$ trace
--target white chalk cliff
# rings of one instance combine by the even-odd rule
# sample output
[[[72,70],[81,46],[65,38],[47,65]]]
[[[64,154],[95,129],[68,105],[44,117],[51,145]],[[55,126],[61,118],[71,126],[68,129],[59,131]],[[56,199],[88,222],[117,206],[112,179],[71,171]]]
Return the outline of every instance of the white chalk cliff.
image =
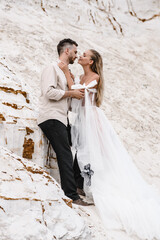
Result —
[[[70,208],[72,205],[71,200],[66,197],[57,182],[46,172],[40,167],[32,162],[25,160],[5,149],[1,147],[0,150],[1,172],[0,177],[0,233],[1,239],[15,239],[19,240],[26,239],[42,240],[63,239],[84,239],[90,234],[82,218],[74,211]]]
[[[159,96],[160,88],[159,80],[160,76],[160,0],[80,0],[47,0],[19,1],[13,0],[0,0],[0,47],[1,51],[0,58],[0,143],[1,147],[0,162],[0,177],[2,181],[0,186],[0,217],[0,230],[4,240],[33,239],[44,239],[44,235],[51,239],[52,234],[58,239],[86,239],[90,237],[89,231],[84,226],[84,220],[65,204],[63,200],[63,194],[56,182],[49,182],[49,186],[45,185],[49,175],[28,171],[25,166],[42,170],[38,165],[49,171],[54,178],[58,180],[58,174],[55,156],[51,152],[52,169],[46,168],[46,160],[48,156],[48,146],[46,141],[37,125],[36,120],[38,112],[38,99],[40,92],[40,76],[44,67],[57,58],[56,45],[62,38],[69,37],[78,42],[80,52],[93,47],[100,52],[104,60],[105,94],[102,107],[146,181],[154,185],[160,190],[160,164],[159,160],[160,152],[159,144],[160,140],[160,100]],[[75,208],[88,224],[91,230],[92,239],[128,239],[124,232],[115,233],[107,232],[107,238],[100,222],[96,222],[95,210],[82,210]],[[71,68],[75,75],[80,74],[82,69],[75,63]],[[55,232],[51,229],[54,221]],[[56,199],[56,205],[50,203]],[[70,221],[74,223],[74,226],[70,225]],[[43,214],[43,205],[46,209]],[[20,230],[16,232],[17,225]],[[69,235],[64,235],[67,230]],[[7,150],[14,152],[16,156]],[[59,216],[62,220],[58,222]],[[53,196],[48,196],[49,192]]]

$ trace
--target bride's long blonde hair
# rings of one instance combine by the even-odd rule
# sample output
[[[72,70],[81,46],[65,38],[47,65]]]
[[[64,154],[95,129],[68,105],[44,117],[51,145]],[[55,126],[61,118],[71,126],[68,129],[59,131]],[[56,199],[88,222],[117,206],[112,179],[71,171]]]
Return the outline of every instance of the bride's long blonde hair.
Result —
[[[104,87],[103,69],[103,61],[101,56],[96,50],[92,49],[90,49],[91,53],[91,59],[93,60],[93,64],[91,66],[91,70],[99,75],[99,80],[97,88],[96,103],[97,106],[99,107],[101,104],[103,99]]]

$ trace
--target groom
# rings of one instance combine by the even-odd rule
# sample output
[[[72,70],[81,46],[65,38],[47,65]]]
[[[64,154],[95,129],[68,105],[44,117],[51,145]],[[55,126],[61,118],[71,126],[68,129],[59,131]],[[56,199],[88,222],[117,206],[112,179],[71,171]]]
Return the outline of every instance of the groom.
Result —
[[[67,127],[68,120],[67,116],[68,110],[68,98],[70,97],[80,99],[84,97],[84,90],[68,90],[66,78],[62,70],[59,68],[58,63],[62,61],[67,64],[73,64],[77,56],[77,48],[78,44],[74,41],[70,39],[62,39],[57,46],[58,56],[59,54],[59,59],[55,62],[46,67],[42,73],[41,80],[41,94],[39,104],[39,110],[38,125],[41,129],[50,142],[57,156],[57,160],[59,169],[61,182],[61,186],[66,196],[72,199],[75,204],[86,206],[90,205],[82,200],[79,196],[77,192],[77,188],[74,176],[75,174],[73,168],[73,159],[69,142]],[[74,168],[77,172],[78,167],[74,163]]]

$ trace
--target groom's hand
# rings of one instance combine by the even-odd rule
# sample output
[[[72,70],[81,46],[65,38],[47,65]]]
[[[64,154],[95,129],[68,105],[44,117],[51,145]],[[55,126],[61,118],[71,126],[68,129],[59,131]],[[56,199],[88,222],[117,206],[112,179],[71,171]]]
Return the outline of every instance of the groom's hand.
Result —
[[[71,91],[73,91],[73,96],[71,97],[78,99],[84,98],[85,92],[84,91],[86,90],[82,89],[76,89]]]

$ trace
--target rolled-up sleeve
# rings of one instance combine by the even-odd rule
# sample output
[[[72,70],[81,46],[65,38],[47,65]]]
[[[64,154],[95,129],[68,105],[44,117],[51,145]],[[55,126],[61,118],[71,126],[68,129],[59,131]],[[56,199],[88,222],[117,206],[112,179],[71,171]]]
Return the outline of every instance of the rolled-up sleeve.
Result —
[[[57,89],[57,75],[53,65],[51,65],[45,69],[44,70],[41,77],[43,93],[48,99],[58,101],[62,98],[65,93],[65,91],[61,89]]]

